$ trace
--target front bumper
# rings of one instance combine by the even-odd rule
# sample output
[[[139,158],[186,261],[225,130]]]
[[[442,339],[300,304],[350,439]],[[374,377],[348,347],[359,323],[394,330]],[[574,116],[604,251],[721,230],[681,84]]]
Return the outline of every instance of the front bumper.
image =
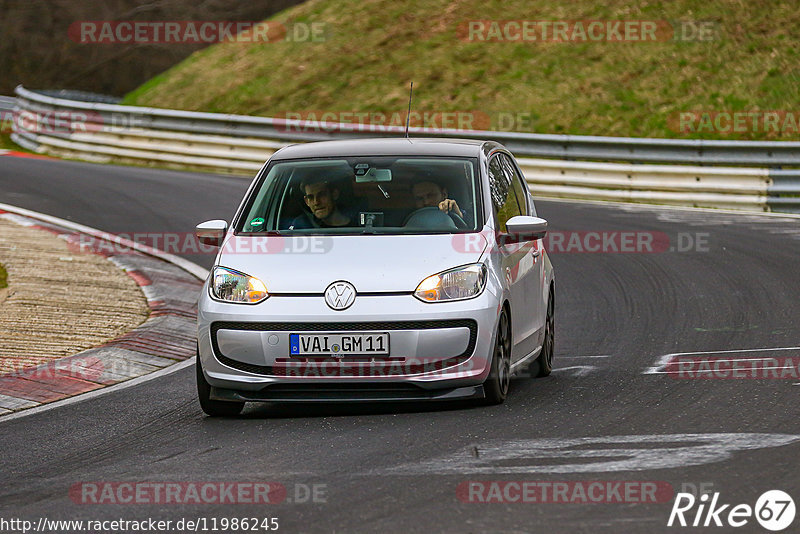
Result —
[[[434,389],[426,389],[412,384],[390,385],[394,387],[380,387],[376,384],[359,387],[352,387],[358,384],[331,384],[314,383],[310,384],[274,384],[266,386],[257,391],[244,391],[212,387],[210,396],[213,400],[242,402],[275,402],[286,403],[290,402],[313,403],[338,402],[377,402],[450,401],[485,398],[484,390],[482,385]],[[341,385],[350,387],[334,387]]]
[[[458,302],[429,304],[421,302],[411,295],[393,295],[359,296],[347,311],[334,311],[327,307],[322,296],[273,296],[255,306],[224,303],[211,299],[205,289],[199,301],[198,326],[199,357],[207,380],[212,387],[212,396],[219,400],[289,401],[450,399],[483,397],[482,384],[488,376],[500,299],[488,287],[478,298]],[[289,334],[305,332],[389,332],[391,353],[387,356],[361,357],[293,357],[289,355]]]

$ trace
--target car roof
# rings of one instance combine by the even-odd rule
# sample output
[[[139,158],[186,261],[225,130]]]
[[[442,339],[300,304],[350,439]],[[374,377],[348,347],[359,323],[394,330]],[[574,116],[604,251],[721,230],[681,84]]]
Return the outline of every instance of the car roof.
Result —
[[[377,156],[432,156],[477,157],[488,148],[492,149],[501,145],[490,141],[447,138],[369,138],[367,139],[355,139],[313,142],[292,145],[281,149],[272,156],[273,160],[325,157]]]

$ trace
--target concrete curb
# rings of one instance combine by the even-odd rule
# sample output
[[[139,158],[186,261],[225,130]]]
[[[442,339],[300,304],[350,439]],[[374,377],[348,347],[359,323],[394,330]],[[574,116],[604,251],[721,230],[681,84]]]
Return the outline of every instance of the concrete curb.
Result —
[[[82,225],[0,203],[0,213],[8,213],[25,224],[51,232],[84,251],[104,256],[133,278],[145,294],[150,310],[150,317],[138,327],[106,344],[86,350],[77,354],[0,376],[0,415],[6,421],[12,412],[39,407],[38,411],[51,403],[61,404],[64,399],[148,375],[193,358],[195,353],[197,295],[207,274],[206,270],[184,259]]]

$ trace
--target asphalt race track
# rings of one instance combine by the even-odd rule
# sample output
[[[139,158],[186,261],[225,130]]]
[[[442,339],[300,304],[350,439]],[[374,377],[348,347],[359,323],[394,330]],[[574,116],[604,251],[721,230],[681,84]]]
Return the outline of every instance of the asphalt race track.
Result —
[[[479,492],[466,496],[462,488],[488,488],[491,481],[557,483],[645,481],[677,491],[701,487],[719,494],[720,503],[754,505],[763,492],[777,488],[800,500],[800,379],[796,376],[734,379],[678,377],[662,364],[674,353],[704,353],[693,357],[753,360],[769,357],[800,358],[799,219],[642,207],[539,201],[539,214],[550,221],[552,232],[600,232],[613,242],[613,232],[645,232],[670,241],[656,252],[550,251],[556,271],[556,371],[547,379],[516,378],[505,405],[487,408],[471,404],[284,407],[250,404],[240,419],[204,418],[195,397],[192,367],[129,388],[0,424],[0,517],[67,519],[147,519],[277,517],[282,532],[616,532],[725,531],[729,529],[666,527],[675,496],[673,492],[655,502],[582,502],[574,494],[565,502],[468,502],[490,495]],[[112,232],[191,232],[197,222],[214,218],[230,219],[249,181],[240,178],[124,167],[4,157],[0,159],[0,201],[39,211]],[[274,482],[287,488],[284,501],[272,504],[91,504],[75,494],[83,482]],[[767,532],[753,518],[736,532]],[[213,257],[184,254],[186,258],[209,268]]]

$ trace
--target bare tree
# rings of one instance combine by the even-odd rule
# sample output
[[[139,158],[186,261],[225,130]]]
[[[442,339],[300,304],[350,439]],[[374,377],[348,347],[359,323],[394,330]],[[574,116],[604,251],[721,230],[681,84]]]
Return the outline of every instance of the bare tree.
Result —
[[[298,4],[302,0],[265,0],[244,2],[240,0],[107,0],[101,2],[87,2],[83,0],[0,0],[0,68],[4,74],[0,79],[0,94],[10,94],[16,85],[22,83],[27,87],[45,89],[74,89],[121,96],[177,63],[206,44],[182,43],[144,43],[82,44],[71,39],[68,33],[71,24],[83,21],[260,21],[285,8]]]

